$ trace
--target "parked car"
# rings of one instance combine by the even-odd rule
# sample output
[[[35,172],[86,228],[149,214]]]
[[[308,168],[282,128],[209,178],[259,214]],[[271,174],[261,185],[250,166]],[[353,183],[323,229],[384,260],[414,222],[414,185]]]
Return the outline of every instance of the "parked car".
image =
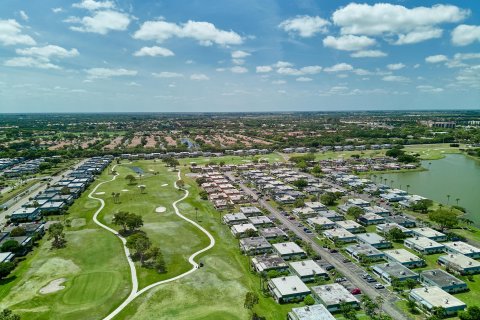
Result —
[[[338,283],[343,282],[347,280],[345,277],[342,277],[335,279],[335,283],[336,282]]]
[[[364,273],[363,275],[362,273],[362,278],[365,279],[369,277],[371,277],[368,273]]]
[[[350,293],[354,295],[361,294],[361,292],[360,288],[355,288],[351,290]]]
[[[344,263],[347,263],[352,262],[347,258],[346,258],[342,259],[343,264]]]
[[[336,253],[339,251],[335,249],[330,249],[329,252],[332,253]]]
[[[366,280],[367,282],[372,283],[370,282],[375,282],[376,280],[375,279],[371,277],[367,277]]]
[[[322,265],[322,269],[323,268],[327,271],[333,270],[336,268],[332,265],[328,264],[324,265]]]
[[[377,283],[374,285],[375,289],[381,289],[385,288],[384,285],[380,284],[381,283]]]

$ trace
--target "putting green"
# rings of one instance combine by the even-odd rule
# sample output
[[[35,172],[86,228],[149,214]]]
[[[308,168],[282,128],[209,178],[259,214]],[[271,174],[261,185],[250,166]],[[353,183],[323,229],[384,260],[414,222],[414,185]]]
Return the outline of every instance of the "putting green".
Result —
[[[70,284],[62,299],[65,304],[72,305],[80,305],[89,304],[93,302],[100,303],[108,299],[118,288],[120,283],[121,277],[117,272],[91,272],[93,273],[82,274],[75,277]]]

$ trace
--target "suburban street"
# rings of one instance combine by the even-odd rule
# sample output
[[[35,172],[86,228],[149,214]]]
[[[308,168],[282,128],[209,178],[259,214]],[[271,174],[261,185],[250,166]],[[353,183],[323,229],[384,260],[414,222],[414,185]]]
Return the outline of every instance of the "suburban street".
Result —
[[[362,276],[366,271],[352,262],[342,263],[343,255],[339,253],[332,254],[326,249],[319,245],[315,240],[317,236],[313,233],[308,235],[302,228],[298,226],[299,222],[296,220],[291,221],[259,196],[251,189],[236,179],[231,172],[226,174],[232,181],[239,183],[240,188],[258,202],[260,206],[264,208],[274,215],[282,224],[295,233],[295,235],[307,243],[310,243],[315,252],[321,256],[323,260],[334,266],[336,270],[343,274],[354,286],[360,288],[362,292],[373,299],[380,296],[384,299],[382,306],[383,310],[395,319],[406,320],[410,319],[407,315],[403,314],[394,304],[398,299],[394,293],[387,289],[375,289],[372,284],[365,281]]]
[[[52,176],[50,181],[40,181],[25,191],[22,196],[16,197],[6,202],[5,206],[9,209],[0,211],[0,226],[4,225],[6,221],[5,216],[10,215],[17,210],[21,208],[24,203],[28,202],[30,198],[34,197],[45,190],[49,184],[52,185],[56,183],[62,179],[62,176],[66,175],[72,171],[72,169],[68,169],[63,172],[55,176]],[[73,167],[76,167],[84,163],[88,159],[84,159],[76,163]],[[39,178],[40,180],[43,178]]]

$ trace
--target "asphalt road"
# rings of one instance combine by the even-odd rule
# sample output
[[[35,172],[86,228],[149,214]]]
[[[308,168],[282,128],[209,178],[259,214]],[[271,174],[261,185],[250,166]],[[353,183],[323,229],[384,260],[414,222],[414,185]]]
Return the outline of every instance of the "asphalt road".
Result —
[[[382,306],[383,311],[390,315],[393,319],[400,320],[409,320],[410,318],[396,307],[395,302],[399,300],[396,295],[387,289],[375,289],[372,284],[365,281],[361,276],[366,271],[352,262],[346,263],[341,262],[344,258],[342,254],[332,254],[327,250],[318,244],[315,240],[316,234],[308,234],[303,230],[303,226],[298,228],[299,221],[295,220],[290,220],[281,214],[277,209],[273,207],[266,201],[258,197],[254,191],[238,181],[230,172],[226,175],[233,181],[237,182],[243,191],[252,196],[254,200],[257,200],[260,206],[266,209],[301,239],[306,242],[310,243],[315,252],[321,256],[323,260],[334,266],[336,270],[343,274],[354,286],[360,288],[362,292],[373,299],[380,296],[384,299]]]
[[[29,201],[29,199],[34,197],[45,190],[48,184],[53,185],[62,179],[62,176],[68,175],[73,169],[69,169],[55,176],[51,177],[52,181],[42,181],[28,189],[23,195],[10,200],[7,204],[8,209],[4,211],[0,211],[0,226],[4,225],[6,221],[5,216],[10,215],[14,212],[22,207],[22,205]],[[87,159],[84,159],[75,164],[73,167],[77,167],[87,161]]]

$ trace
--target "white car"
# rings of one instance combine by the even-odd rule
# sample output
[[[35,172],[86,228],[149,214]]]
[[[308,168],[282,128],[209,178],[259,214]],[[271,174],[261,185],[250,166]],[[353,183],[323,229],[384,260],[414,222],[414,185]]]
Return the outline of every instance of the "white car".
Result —
[[[381,283],[377,283],[374,285],[375,289],[381,289],[385,288],[384,285],[380,284]]]

